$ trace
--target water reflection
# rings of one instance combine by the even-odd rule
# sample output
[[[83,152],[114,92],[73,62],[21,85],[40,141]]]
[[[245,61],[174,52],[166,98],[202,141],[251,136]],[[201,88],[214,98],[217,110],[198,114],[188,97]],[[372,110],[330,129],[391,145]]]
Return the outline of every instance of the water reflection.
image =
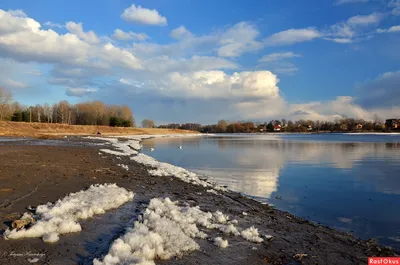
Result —
[[[156,150],[150,154],[160,160],[187,168],[199,174],[205,175],[214,181],[262,201],[272,203],[279,208],[309,219],[352,232],[363,238],[375,237],[380,238],[382,242],[400,248],[399,238],[400,234],[400,214],[397,210],[400,206],[400,136],[384,135],[273,135],[249,136],[237,135],[233,137],[212,137],[174,138],[152,139],[144,142],[144,153],[152,146]],[[182,150],[178,149],[180,145],[184,146]]]

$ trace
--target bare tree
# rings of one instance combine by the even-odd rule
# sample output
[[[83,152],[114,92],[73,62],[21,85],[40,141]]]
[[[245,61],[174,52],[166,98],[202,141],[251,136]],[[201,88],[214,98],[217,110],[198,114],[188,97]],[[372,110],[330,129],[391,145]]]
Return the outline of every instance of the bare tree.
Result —
[[[10,109],[10,104],[12,100],[12,96],[11,92],[1,87],[0,88],[0,120],[2,120],[6,118],[10,113],[11,107]]]
[[[155,126],[155,124],[153,120],[149,119],[144,119],[142,122],[142,127],[145,128],[154,128]]]

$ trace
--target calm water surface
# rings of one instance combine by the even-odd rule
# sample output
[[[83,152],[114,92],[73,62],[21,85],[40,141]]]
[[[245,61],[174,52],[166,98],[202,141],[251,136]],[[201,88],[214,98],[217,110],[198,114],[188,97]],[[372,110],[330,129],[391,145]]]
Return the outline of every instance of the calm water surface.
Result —
[[[288,134],[290,135],[226,135],[180,138],[162,138],[145,140],[143,151],[161,161],[181,166],[199,174],[207,176],[212,180],[263,202],[274,204],[277,208],[314,221],[352,233],[364,239],[375,237],[382,243],[400,250],[400,135],[332,134],[304,135]],[[150,153],[150,148],[156,149]]]

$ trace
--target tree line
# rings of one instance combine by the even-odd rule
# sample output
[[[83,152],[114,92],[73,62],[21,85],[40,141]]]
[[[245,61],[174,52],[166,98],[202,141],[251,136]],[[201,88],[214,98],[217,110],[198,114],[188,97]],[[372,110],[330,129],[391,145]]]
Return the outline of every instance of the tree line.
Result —
[[[375,115],[374,120],[369,121],[362,119],[346,118],[338,119],[334,121],[324,121],[302,120],[293,121],[284,119],[280,120],[272,120],[268,122],[255,122],[249,121],[229,122],[225,120],[220,120],[217,124],[203,125],[196,123],[188,123],[182,124],[174,123],[155,126],[154,121],[147,119],[142,122],[143,127],[174,129],[180,129],[196,131],[204,133],[248,133],[271,132],[341,132],[364,131],[373,131],[378,132],[391,130],[390,129],[379,116]]]
[[[38,104],[34,106],[25,106],[13,100],[11,92],[4,89],[0,88],[0,120],[20,122],[58,123],[74,125],[98,125],[124,127],[135,127],[135,121],[130,107],[124,105],[120,106],[116,105],[107,105],[100,101],[91,101],[75,104],[71,104],[64,100],[54,104],[48,104],[46,103],[42,105]]]

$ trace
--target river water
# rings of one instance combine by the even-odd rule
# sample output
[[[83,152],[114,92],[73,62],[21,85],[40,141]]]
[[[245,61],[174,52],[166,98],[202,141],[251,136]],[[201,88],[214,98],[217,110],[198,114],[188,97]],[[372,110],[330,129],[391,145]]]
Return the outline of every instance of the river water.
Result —
[[[208,177],[209,179],[262,202],[273,204],[277,208],[307,219],[345,231],[350,232],[364,239],[375,237],[382,243],[400,250],[400,135],[388,134],[287,134],[247,135],[214,135],[198,137],[172,138],[158,138],[146,140],[143,144],[143,152],[159,160],[183,167],[189,170]]]

